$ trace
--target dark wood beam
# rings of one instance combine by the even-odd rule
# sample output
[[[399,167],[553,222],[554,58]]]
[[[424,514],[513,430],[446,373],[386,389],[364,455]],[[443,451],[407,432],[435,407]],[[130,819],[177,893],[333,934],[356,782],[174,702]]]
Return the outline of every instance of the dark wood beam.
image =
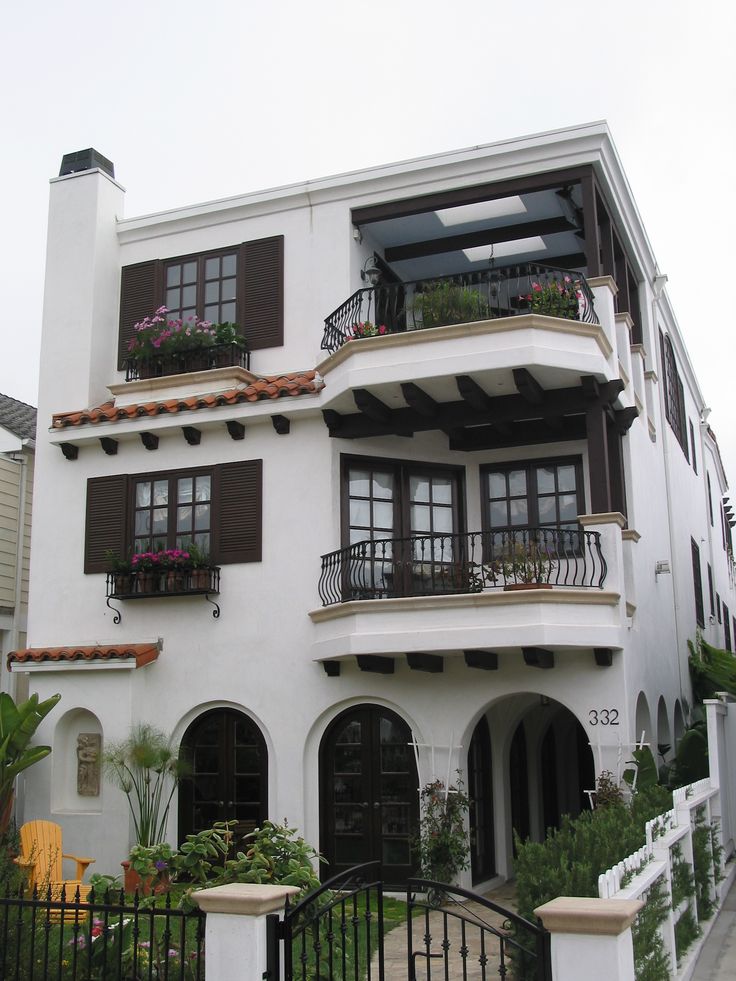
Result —
[[[290,420],[286,416],[279,414],[271,416],[272,425],[277,434],[282,435],[290,434]]]
[[[586,264],[586,257],[583,252],[579,252],[557,256],[553,252],[549,252],[549,262],[554,264],[558,268],[569,270],[585,268]]]
[[[109,456],[117,455],[118,449],[118,441],[110,437],[100,437],[100,443],[102,448],[106,455],[111,455]]]
[[[544,400],[545,394],[544,390],[528,369],[524,368],[515,368],[513,371],[514,382],[519,393],[526,401],[534,405],[541,405]]]
[[[602,667],[610,667],[613,662],[613,651],[609,648],[594,648],[594,657],[596,665]]]
[[[201,430],[192,426],[182,426],[182,432],[186,441],[190,445],[199,445],[201,441]]]
[[[597,402],[588,409],[585,416],[589,461],[591,513],[607,513],[612,510],[609,459],[607,418],[604,406]]]
[[[369,391],[363,388],[354,390],[353,397],[357,408],[363,415],[376,422],[387,424],[391,419],[392,415],[392,410],[379,399]]]
[[[545,669],[550,669],[554,667],[554,652],[538,647],[522,647],[522,653],[526,664],[530,666]]]
[[[325,672],[328,677],[336,677],[340,676],[341,665],[339,661],[323,661],[322,665]]]
[[[614,415],[616,431],[622,436],[628,432],[633,422],[639,416],[639,411],[636,405],[615,411]]]
[[[602,273],[600,257],[601,253],[596,201],[596,188],[594,176],[592,170],[581,180],[581,185],[583,209],[583,223],[587,272],[588,278],[598,277]]]
[[[450,440],[449,449],[456,451],[472,451],[509,448],[516,446],[524,446],[584,439],[586,435],[585,421],[583,416],[574,416],[561,419],[559,428],[549,427],[547,419],[524,422],[513,425],[507,434],[499,432],[495,426],[474,426],[460,431]]]
[[[421,415],[433,420],[437,416],[438,408],[438,402],[416,384],[410,382],[401,384],[402,393],[408,405]]]
[[[352,220],[354,225],[363,225],[373,222],[423,213],[543,190],[554,189],[579,182],[582,176],[593,173],[591,164],[575,168],[569,168],[539,174],[535,174],[446,191],[430,193],[353,209]]]
[[[76,460],[78,457],[79,448],[75,445],[67,442],[58,444],[65,459],[72,461]]]
[[[429,673],[443,673],[443,658],[438,655],[417,652],[415,653],[407,653],[406,657],[409,668],[413,670],[423,671]]]
[[[461,398],[479,412],[491,411],[492,403],[492,399],[472,377],[467,375],[456,376],[456,382]]]
[[[564,425],[564,417],[560,416],[549,416],[544,419],[545,425],[554,433],[558,434],[562,433]]]
[[[153,451],[157,449],[159,445],[159,437],[153,433],[147,432],[142,432],[140,435],[142,443],[147,450]]]
[[[385,674],[394,674],[394,658],[375,655],[357,655],[356,658],[358,666],[361,671]]]
[[[227,429],[230,436],[233,440],[243,440],[245,436],[245,426],[237,421],[228,421],[226,424]]]
[[[496,652],[483,650],[466,650],[463,652],[466,666],[473,668],[484,670],[498,670],[498,655]]]
[[[323,419],[329,431],[329,436],[334,436],[341,435],[341,431],[343,418],[337,411],[328,409],[322,411]]]
[[[518,223],[455,235],[451,235],[389,247],[385,248],[385,261],[390,263],[467,249],[529,238],[574,231],[576,226],[566,218],[562,216]]]

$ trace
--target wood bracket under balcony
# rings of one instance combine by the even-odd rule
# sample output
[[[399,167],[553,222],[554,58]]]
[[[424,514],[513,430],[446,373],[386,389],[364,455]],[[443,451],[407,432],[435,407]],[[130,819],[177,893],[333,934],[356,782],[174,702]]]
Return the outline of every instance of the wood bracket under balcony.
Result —
[[[282,435],[289,434],[290,430],[290,421],[286,416],[279,414],[271,416],[271,419],[273,427],[277,434]]]
[[[340,676],[341,669],[341,665],[339,661],[323,661],[322,666],[325,672],[328,677],[336,677]]]
[[[231,438],[236,441],[243,440],[245,436],[245,427],[243,424],[233,420],[231,420],[226,422],[226,428]]]
[[[408,405],[419,414],[429,419],[435,419],[439,410],[439,405],[435,399],[414,383],[408,382],[401,385],[402,393]]]
[[[361,671],[384,674],[394,674],[394,658],[375,655],[356,655],[357,664]]]
[[[466,650],[463,652],[466,666],[473,668],[484,670],[498,670],[498,655],[496,652],[483,650]]]
[[[602,667],[608,667],[612,666],[613,660],[613,652],[611,648],[594,648],[594,659],[597,666]]]
[[[199,445],[201,441],[201,430],[192,426],[182,426],[182,432],[186,441],[190,445]]]
[[[102,448],[106,455],[111,455],[109,456],[117,455],[118,449],[118,441],[110,437],[100,437],[100,443]]]
[[[75,445],[67,442],[58,444],[65,459],[72,461],[76,460],[78,457],[79,448]]]
[[[416,652],[406,654],[407,663],[410,669],[431,673],[443,673],[444,662],[441,656],[432,654]]]
[[[530,666],[545,669],[549,669],[554,668],[554,652],[538,647],[522,647],[522,653],[525,663]]]
[[[527,368],[516,368],[512,371],[514,382],[519,393],[526,401],[533,405],[541,405],[545,397],[545,391]]]

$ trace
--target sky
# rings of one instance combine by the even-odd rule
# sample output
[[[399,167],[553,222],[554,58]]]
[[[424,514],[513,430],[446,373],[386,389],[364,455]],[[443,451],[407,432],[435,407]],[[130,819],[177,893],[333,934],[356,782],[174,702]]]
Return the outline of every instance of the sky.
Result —
[[[107,0],[39,0],[5,6],[0,34],[1,186],[5,188],[0,245],[0,286],[7,310],[0,327],[0,392],[36,404],[49,180],[58,173],[62,154],[92,146],[114,162],[117,180],[126,188],[127,217],[366,167],[606,118],[662,273],[707,404],[732,486],[736,489],[735,318],[727,276],[736,268],[736,75],[733,46],[736,30],[736,4],[713,0],[618,0],[604,4],[598,0],[529,0],[517,5],[491,0],[331,0],[255,2],[251,0],[131,0],[114,4]]]

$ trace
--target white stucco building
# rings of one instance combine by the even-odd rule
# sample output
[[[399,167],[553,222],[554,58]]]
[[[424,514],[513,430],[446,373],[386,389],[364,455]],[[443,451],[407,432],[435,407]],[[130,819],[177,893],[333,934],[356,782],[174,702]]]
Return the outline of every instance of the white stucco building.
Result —
[[[605,125],[597,123],[135,218],[123,218],[124,193],[108,161],[91,151],[65,163],[51,187],[43,332],[28,645],[9,660],[42,697],[59,690],[63,701],[38,733],[54,753],[27,775],[25,816],[50,815],[64,826],[65,845],[97,856],[97,870],[112,872],[127,853],[131,834],[122,794],[107,784],[96,797],[77,793],[75,750],[79,733],[100,733],[104,743],[125,737],[133,721],[153,722],[184,745],[195,768],[171,809],[170,840],[218,819],[235,818],[246,829],[265,817],[290,819],[329,858],[331,871],[376,857],[392,885],[408,876],[419,785],[461,769],[471,796],[472,867],[464,881],[479,886],[512,870],[512,828],[538,836],[565,811],[578,811],[599,770],[619,771],[637,738],[671,746],[685,724],[690,696],[686,644],[699,627],[712,644],[731,647],[736,612],[726,479],[700,391],[660,273]],[[133,324],[164,304],[176,314],[239,323],[250,343],[250,367],[160,363],[151,378],[125,359]],[[185,543],[193,534],[211,556],[211,578],[144,590],[139,573],[125,587],[106,575],[108,549],[120,554]],[[365,321],[387,328],[385,334],[349,339]]]

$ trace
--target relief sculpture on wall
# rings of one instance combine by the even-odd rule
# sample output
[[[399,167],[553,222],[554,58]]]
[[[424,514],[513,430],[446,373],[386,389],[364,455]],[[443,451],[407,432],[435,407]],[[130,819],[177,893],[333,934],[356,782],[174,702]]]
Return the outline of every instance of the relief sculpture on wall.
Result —
[[[101,735],[97,733],[80,733],[77,738],[77,791],[80,796],[93,797],[99,796],[100,790],[101,742]]]

